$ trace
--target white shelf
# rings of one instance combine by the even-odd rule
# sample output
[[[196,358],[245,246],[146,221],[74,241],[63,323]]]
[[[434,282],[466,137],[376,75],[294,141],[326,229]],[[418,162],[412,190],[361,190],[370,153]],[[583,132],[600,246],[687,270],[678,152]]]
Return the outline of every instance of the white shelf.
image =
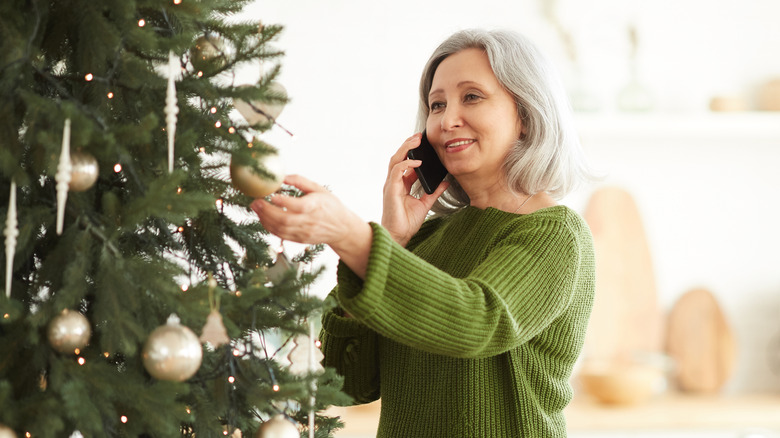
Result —
[[[742,140],[746,143],[773,141],[780,143],[780,112],[720,112],[684,113],[575,113],[576,126],[583,142],[593,139],[657,139],[661,138],[692,139]]]

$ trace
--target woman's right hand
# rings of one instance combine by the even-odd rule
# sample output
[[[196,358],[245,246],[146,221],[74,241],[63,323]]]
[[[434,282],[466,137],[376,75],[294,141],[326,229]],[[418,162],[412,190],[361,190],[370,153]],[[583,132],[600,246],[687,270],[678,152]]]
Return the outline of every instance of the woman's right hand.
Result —
[[[419,229],[434,203],[449,186],[449,182],[442,182],[431,195],[424,193],[420,198],[410,195],[411,187],[418,178],[414,169],[423,163],[419,160],[406,159],[408,151],[419,146],[421,141],[421,134],[419,133],[408,138],[391,158],[383,195],[383,212],[381,224],[388,231],[395,241],[404,246]]]

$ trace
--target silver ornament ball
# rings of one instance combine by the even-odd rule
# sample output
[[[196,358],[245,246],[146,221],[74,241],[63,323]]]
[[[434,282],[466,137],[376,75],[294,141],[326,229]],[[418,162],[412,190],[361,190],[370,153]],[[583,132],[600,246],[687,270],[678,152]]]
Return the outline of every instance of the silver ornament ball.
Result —
[[[2,424],[0,424],[0,438],[17,438],[17,436],[14,431],[10,428]]]
[[[295,424],[285,418],[283,415],[280,414],[273,417],[261,425],[255,434],[254,438],[300,438],[300,433]]]
[[[172,317],[166,324],[155,329],[149,336],[145,344],[142,355],[144,366],[150,375],[160,380],[179,381],[185,381],[194,375],[200,367],[203,354],[201,343],[192,330],[185,326],[179,324],[178,318]]]
[[[57,351],[63,353],[73,353],[75,349],[82,349],[88,344],[91,334],[91,330],[89,322],[85,316],[78,312],[66,309],[49,323],[47,334],[50,345]]]
[[[77,192],[86,191],[94,185],[97,180],[99,173],[98,163],[95,157],[88,153],[82,152],[75,152],[71,154],[71,166],[72,164],[71,179],[69,185],[69,190]]]
[[[232,183],[236,188],[248,196],[255,198],[261,198],[269,195],[275,192],[281,188],[284,175],[281,161],[278,155],[274,153],[269,153],[263,154],[259,152],[252,152],[251,157],[259,163],[260,167],[264,169],[269,173],[271,177],[256,173],[251,166],[237,164],[234,160],[231,160],[230,171]]]

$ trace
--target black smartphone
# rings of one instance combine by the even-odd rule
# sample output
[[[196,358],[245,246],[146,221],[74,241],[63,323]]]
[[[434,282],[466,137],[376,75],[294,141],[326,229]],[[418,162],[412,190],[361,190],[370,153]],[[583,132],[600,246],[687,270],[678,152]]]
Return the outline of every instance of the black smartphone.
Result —
[[[409,150],[407,154],[408,158],[422,161],[421,165],[414,169],[423,188],[427,194],[432,194],[443,180],[448,172],[441,162],[438,156],[427,138],[425,130],[423,131],[420,146],[416,148]]]

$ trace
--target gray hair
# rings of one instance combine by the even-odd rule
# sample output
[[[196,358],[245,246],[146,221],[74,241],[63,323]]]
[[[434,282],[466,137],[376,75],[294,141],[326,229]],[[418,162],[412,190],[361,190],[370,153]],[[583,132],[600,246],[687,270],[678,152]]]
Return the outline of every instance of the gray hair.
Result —
[[[446,57],[469,48],[483,49],[487,54],[492,69],[499,83],[513,96],[526,133],[519,139],[507,155],[504,165],[504,172],[510,189],[516,193],[534,194],[540,192],[548,192],[553,198],[560,199],[572,190],[582,180],[590,176],[573,123],[571,108],[564,89],[557,72],[531,41],[522,35],[509,31],[462,30],[452,35],[435,50],[424,68],[420,83],[420,99],[416,130],[421,131],[425,128],[429,112],[428,96],[436,69]],[[432,211],[440,215],[449,214],[470,204],[468,196],[452,176],[448,175],[447,179],[451,185],[433,206]],[[418,186],[414,192],[421,195],[421,190]]]

